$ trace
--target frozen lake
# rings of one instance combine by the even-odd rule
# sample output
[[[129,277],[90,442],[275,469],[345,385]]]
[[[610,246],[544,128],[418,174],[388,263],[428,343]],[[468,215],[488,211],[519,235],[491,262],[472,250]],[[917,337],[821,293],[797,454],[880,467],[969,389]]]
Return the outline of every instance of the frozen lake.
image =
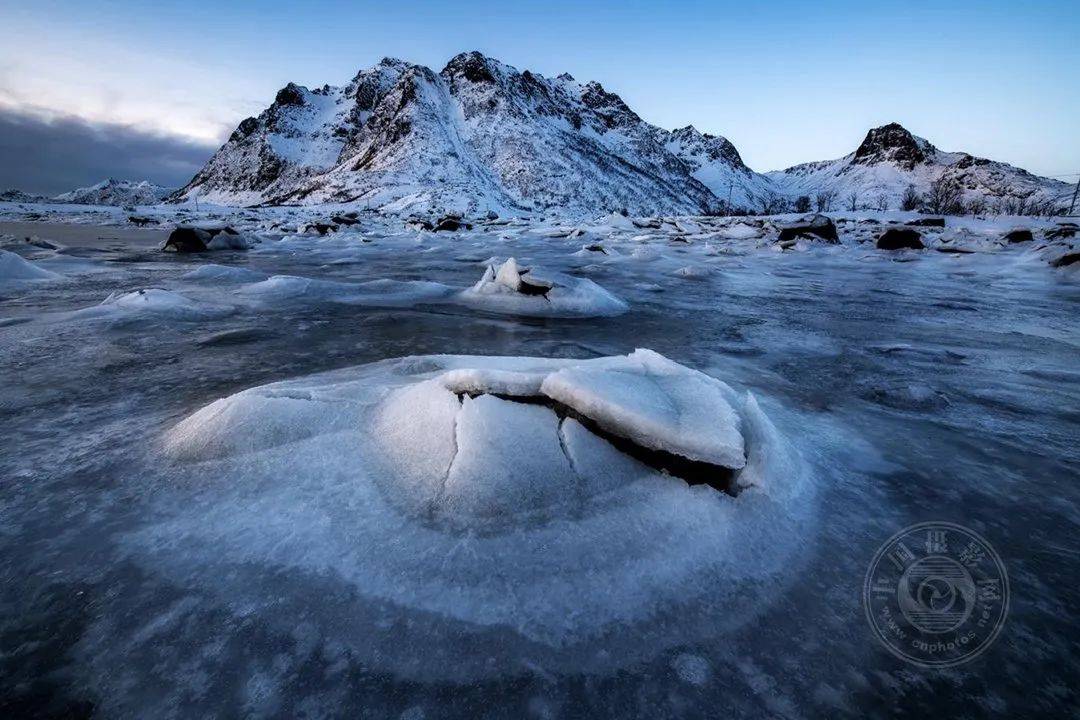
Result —
[[[35,235],[60,247],[20,246],[17,254],[55,277],[0,284],[0,417],[3,423],[0,503],[0,705],[6,716],[186,717],[190,716],[615,717],[723,716],[771,718],[955,712],[960,697],[966,714],[1062,715],[1077,702],[1080,558],[1075,540],[1080,518],[1080,289],[1075,268],[1052,269],[1030,250],[888,253],[868,245],[804,243],[784,253],[732,230],[593,227],[572,238],[548,226],[492,225],[458,233],[428,233],[373,219],[339,235],[288,237],[271,230],[253,250],[184,255],[161,253],[165,230],[40,223],[0,223],[0,235]],[[340,509],[359,501],[346,484],[286,462],[279,474],[253,477],[241,457],[232,473],[197,471],[162,455],[162,440],[176,424],[213,401],[255,386],[411,355],[449,354],[579,358],[624,355],[645,347],[753,394],[808,467],[812,491],[800,496],[800,520],[752,540],[784,569],[754,589],[753,602],[677,585],[662,597],[613,583],[606,598],[560,593],[555,583],[499,600],[499,623],[487,625],[489,596],[467,592],[497,582],[446,549],[468,553],[471,536],[412,548],[408,526],[379,546]],[[926,670],[902,663],[877,643],[861,608],[862,581],[876,549],[901,527],[931,519],[963,524],[992,542],[1012,579],[1012,609],[1000,638],[980,658],[951,670]],[[570,278],[574,312],[524,315],[459,298],[493,264],[508,259]],[[373,577],[383,557],[400,555],[444,574],[447,584],[422,607],[473,603],[462,613],[418,609],[390,579]],[[655,548],[633,547],[645,576],[689,556],[692,547],[658,536]],[[537,627],[554,602],[567,607],[567,632],[554,640]],[[556,571],[578,553],[557,543],[544,556]],[[596,303],[594,294],[588,281],[626,304]],[[633,605],[649,612],[623,620],[618,608]],[[498,535],[483,538],[485,552],[498,552]],[[525,541],[506,536],[507,554]]]

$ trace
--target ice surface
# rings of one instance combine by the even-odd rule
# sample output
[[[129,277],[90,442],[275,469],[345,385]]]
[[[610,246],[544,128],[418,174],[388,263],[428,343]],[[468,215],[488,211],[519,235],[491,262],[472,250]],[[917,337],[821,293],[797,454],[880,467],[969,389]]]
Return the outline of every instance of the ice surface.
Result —
[[[438,281],[449,295],[388,310],[303,296],[281,302],[236,292],[243,280],[185,277],[207,258],[164,256],[151,230],[130,228],[119,209],[7,206],[0,213],[8,220],[34,213],[66,221],[10,230],[20,238],[35,233],[61,250],[21,244],[18,255],[80,282],[26,283],[5,297],[0,329],[6,489],[0,512],[2,570],[19,581],[0,607],[0,631],[15,639],[7,665],[60,678],[47,696],[91,701],[101,716],[145,716],[397,714],[409,707],[440,715],[439,700],[465,682],[462,715],[482,704],[501,716],[531,712],[534,697],[556,716],[580,702],[633,715],[696,715],[720,707],[744,717],[843,715],[859,699],[916,712],[948,705],[955,687],[899,672],[893,658],[866,638],[856,585],[878,544],[900,527],[948,511],[956,521],[982,529],[1039,600],[1008,622],[1006,634],[1049,639],[1036,649],[999,641],[977,673],[989,700],[1022,708],[1033,691],[1048,710],[1066,705],[1054,692],[1077,667],[1060,627],[1061,607],[1077,598],[1065,579],[1078,574],[1067,529],[1077,517],[1066,472],[1077,463],[1076,269],[1048,266],[1069,245],[1045,238],[1058,220],[1031,219],[1035,242],[1003,246],[999,238],[1018,218],[948,218],[945,230],[925,229],[929,249],[901,264],[871,248],[882,225],[916,218],[908,213],[837,213],[841,245],[779,254],[770,219],[759,238],[731,238],[745,218],[694,218],[702,236],[686,236],[667,218],[637,219],[640,231],[605,229],[599,238],[611,255],[573,256],[584,240],[534,235],[531,220],[418,239],[399,219],[365,215],[360,231],[263,244],[222,264],[345,285],[345,299],[375,277],[398,283]],[[441,493],[457,448],[455,425],[466,395],[549,409],[534,396],[551,373],[605,361],[566,359],[626,354],[636,346],[653,347],[738,389],[724,396],[738,417],[747,465],[731,476],[736,498],[658,473],[571,417],[560,422],[558,438],[576,481],[568,503],[543,493],[536,503],[483,516],[450,509]],[[584,274],[630,304],[625,315],[571,321],[493,317],[456,307],[457,293],[511,254],[521,267]],[[202,315],[97,306],[104,297],[142,287],[164,288],[198,307],[230,307],[229,315]],[[211,210],[242,232],[276,232],[330,214],[324,209],[262,208],[246,212]],[[410,353],[422,355],[268,385],[260,383]],[[200,223],[206,208],[149,208],[165,228],[184,212]],[[38,697],[19,670],[0,683],[17,700]],[[489,498],[522,497],[521,478],[504,473]],[[700,263],[714,271],[704,282],[689,282],[673,272]],[[112,325],[82,320],[93,315],[162,321]],[[428,356],[434,352],[528,355],[550,358]],[[480,454],[510,446],[499,441],[460,458],[484,467]],[[948,238],[975,253],[945,252]]]
[[[731,391],[717,380],[679,365],[650,350],[637,350],[628,357],[611,359],[562,370],[545,378],[541,389],[544,394],[568,406],[597,423],[604,429],[648,448],[670,452],[690,459],[738,469],[745,465],[744,448],[737,415],[728,401]]]

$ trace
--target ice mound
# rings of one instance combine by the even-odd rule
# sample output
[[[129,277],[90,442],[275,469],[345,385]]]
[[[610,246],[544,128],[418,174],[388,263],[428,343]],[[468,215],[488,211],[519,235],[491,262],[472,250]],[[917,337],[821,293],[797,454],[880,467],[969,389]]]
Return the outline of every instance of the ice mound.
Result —
[[[510,258],[498,267],[488,266],[479,282],[458,296],[460,303],[490,311],[529,316],[568,317],[589,317],[619,315],[629,309],[625,302],[590,280],[533,268],[520,268],[514,258]]]
[[[535,664],[554,672],[607,671],[740,626],[775,599],[798,570],[797,554],[808,545],[812,523],[811,483],[801,457],[750,396],[648,350],[626,356],[579,360],[514,357],[431,356],[396,359],[249,389],[200,409],[167,433],[163,446],[171,479],[161,500],[171,512],[127,538],[131,556],[227,605],[291,627],[294,608],[373,670],[410,678],[465,680],[514,675]],[[726,493],[655,466],[650,446],[707,459],[728,484]],[[266,577],[274,578],[273,603],[266,605]]]
[[[5,250],[0,250],[0,284],[33,281],[46,281],[62,279],[61,275],[42,268],[13,252]]]
[[[263,280],[266,276],[261,273],[247,268],[214,264],[205,264],[181,276],[186,280],[231,283],[248,283]]]
[[[221,317],[231,313],[234,308],[213,304],[200,302],[177,293],[157,288],[150,288],[127,292],[112,292],[100,305],[76,311],[75,315],[82,317],[116,318],[120,320],[144,317],[156,317],[186,321],[193,321]]]

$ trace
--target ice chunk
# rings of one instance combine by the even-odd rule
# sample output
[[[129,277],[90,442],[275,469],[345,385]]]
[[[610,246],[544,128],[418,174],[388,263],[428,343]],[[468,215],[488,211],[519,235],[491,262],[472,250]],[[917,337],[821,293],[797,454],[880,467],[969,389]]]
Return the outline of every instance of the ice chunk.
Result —
[[[200,302],[178,293],[157,288],[150,288],[125,293],[117,292],[110,294],[100,305],[76,311],[75,316],[124,319],[143,317],[157,317],[185,321],[190,321],[220,317],[231,313],[234,309],[224,306]]]
[[[599,425],[602,429],[650,449],[665,451],[692,460],[738,469],[745,465],[744,448],[737,415],[726,399],[729,389],[713,378],[675,363],[652,351],[638,350],[626,357],[612,358],[561,370],[545,378],[541,390],[547,396],[571,408]]]
[[[227,283],[247,283],[260,281],[265,278],[263,274],[247,268],[214,264],[205,264],[183,275],[184,279],[196,281],[209,281]]]
[[[427,381],[393,391],[374,416],[372,428],[376,442],[388,456],[396,481],[401,484],[400,490],[390,489],[391,494],[402,492],[406,494],[395,499],[414,510],[427,510],[439,495],[457,451],[455,432],[456,416],[462,406],[456,395],[435,381]]]
[[[540,387],[545,375],[541,373],[534,373],[484,368],[461,368],[448,371],[438,379],[448,389],[456,394],[479,394],[488,393],[512,396],[536,396],[540,394]]]
[[[514,513],[536,510],[573,499],[577,491],[577,479],[561,446],[558,431],[559,419],[550,408],[505,400],[489,395],[464,399],[456,424],[457,452],[446,480],[443,503],[448,511],[456,515],[498,518]]]
[[[744,437],[747,449],[746,466],[736,475],[735,482],[739,489],[754,487],[769,491],[774,491],[785,486],[785,480],[796,475],[799,471],[798,464],[799,460],[770,420],[762,411],[755,397],[748,392],[745,398],[742,415]]]
[[[605,440],[594,434],[573,418],[567,418],[562,423],[560,430],[563,446],[572,466],[581,479],[583,497],[590,497],[626,486],[635,481],[652,475],[655,471],[621,452]]]
[[[0,250],[0,283],[57,280],[63,277],[58,274],[41,268],[13,252],[5,250]]]
[[[489,266],[478,283],[458,296],[460,303],[489,311],[532,316],[572,316],[583,317],[617,315],[629,309],[626,303],[590,280],[547,271],[537,268],[521,269],[511,257],[497,269]]]

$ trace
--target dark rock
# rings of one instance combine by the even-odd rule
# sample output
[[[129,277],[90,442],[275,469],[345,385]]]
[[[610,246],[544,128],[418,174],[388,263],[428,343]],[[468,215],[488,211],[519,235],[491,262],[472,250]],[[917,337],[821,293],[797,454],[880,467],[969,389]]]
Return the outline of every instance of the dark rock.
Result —
[[[275,98],[275,103],[279,105],[285,105],[300,106],[304,105],[304,96],[300,88],[295,84],[290,82],[278,92]]]
[[[607,254],[603,246],[599,244],[590,244],[585,246],[584,245],[584,249],[591,252],[599,252],[605,254]]]
[[[133,215],[128,217],[128,221],[135,225],[141,227],[152,224],[158,224],[157,220],[153,218],[142,216]]]
[[[499,220],[499,215],[495,211],[489,210],[486,215],[486,219],[490,221]]]
[[[778,241],[782,242],[803,237],[810,239],[817,238],[836,245],[839,241],[836,226],[828,216],[816,214],[807,218],[781,226]]]
[[[473,225],[463,222],[459,215],[447,214],[436,222],[433,228],[434,232],[445,231],[456,231],[463,228],[471,230]]]
[[[230,142],[238,142],[251,135],[259,128],[259,121],[254,117],[248,117],[242,121],[230,137]]]
[[[1035,240],[1032,233],[1029,229],[1018,228],[1009,232],[1002,238],[1007,242],[1011,244],[1031,241]]]
[[[207,250],[207,245],[213,237],[207,230],[191,227],[179,227],[172,231],[162,250],[169,252],[184,253],[203,252]]]
[[[945,218],[935,217],[929,218],[920,218],[906,223],[910,226],[919,227],[936,227],[945,228]]]
[[[546,296],[553,286],[545,281],[535,280],[526,276],[528,271],[524,271],[519,276],[519,283],[518,290],[521,294]]]
[[[412,217],[406,220],[406,227],[410,229],[418,230],[433,231],[435,226],[428,220],[422,218]]]
[[[340,225],[350,226],[359,224],[359,221],[354,214],[343,214],[331,217],[331,222]]]
[[[1065,267],[1080,262],[1080,252],[1070,252],[1072,253],[1067,253],[1055,259],[1051,262],[1051,266],[1056,268]]]
[[[926,161],[926,155],[916,138],[907,130],[897,123],[893,123],[870,130],[855,154],[851,164],[873,165],[881,162],[892,162],[908,170]]]
[[[210,240],[220,234],[235,236],[240,235],[236,230],[228,226],[201,227],[195,226],[178,226],[170,235],[163,247],[163,251],[183,253],[207,251]]]
[[[1059,223],[1056,227],[1046,230],[1045,234],[1045,238],[1049,240],[1064,239],[1071,238],[1075,236],[1080,229],[1075,223]]]
[[[316,223],[309,223],[308,230],[315,230],[320,236],[324,236],[330,232],[334,232],[338,229],[337,225],[326,223],[314,222]]]
[[[889,227],[879,236],[876,243],[876,248],[884,250],[917,249],[926,248],[921,239],[921,235],[918,231],[911,228],[897,226],[899,227]]]

